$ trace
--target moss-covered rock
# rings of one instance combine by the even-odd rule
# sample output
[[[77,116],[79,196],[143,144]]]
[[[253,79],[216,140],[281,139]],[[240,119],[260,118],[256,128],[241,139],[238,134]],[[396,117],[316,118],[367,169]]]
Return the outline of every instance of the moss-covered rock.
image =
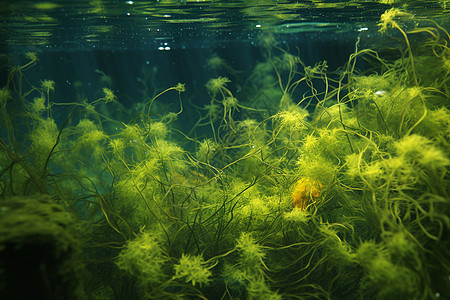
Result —
[[[84,299],[84,292],[81,280],[82,265],[79,260],[80,244],[74,234],[73,225],[73,220],[69,214],[65,212],[47,196],[42,195],[33,197],[12,197],[0,200],[0,299]]]

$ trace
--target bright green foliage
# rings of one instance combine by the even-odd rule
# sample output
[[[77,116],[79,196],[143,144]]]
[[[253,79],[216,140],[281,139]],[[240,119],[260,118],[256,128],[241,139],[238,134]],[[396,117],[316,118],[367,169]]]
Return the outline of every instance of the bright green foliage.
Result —
[[[346,156],[345,157],[345,176],[349,178],[349,180],[353,182],[359,177],[360,173],[361,158],[359,154],[355,153],[353,153]]]
[[[185,280],[185,282],[190,283],[194,286],[199,285],[199,286],[206,285],[210,282],[212,273],[211,271],[201,256],[186,254],[188,255],[183,254],[179,261],[179,263],[174,265],[175,274],[174,278],[180,278]]]
[[[91,147],[91,149],[97,144],[101,144],[101,142],[107,138],[107,135],[103,132],[99,130],[92,130],[94,131],[86,132],[80,137],[78,141],[80,146],[85,147]]]
[[[253,197],[248,200],[248,203],[242,206],[237,214],[245,218],[251,219],[253,226],[258,226],[265,225],[264,221],[265,221],[270,214],[270,209],[268,206],[268,200],[260,197]]]
[[[249,281],[247,287],[248,299],[251,300],[267,299],[270,300],[281,300],[282,296],[270,290],[263,278],[251,275],[249,277]]]
[[[115,101],[117,98],[113,92],[113,91],[108,88],[104,87],[103,90],[104,95],[103,100],[107,103]]]
[[[237,122],[236,127],[237,132],[239,132],[238,142],[243,145],[248,145],[252,149],[258,149],[263,148],[265,143],[267,139],[267,133],[265,129],[265,125],[259,123],[253,119],[247,119]]]
[[[415,257],[417,251],[416,246],[413,240],[404,232],[398,231],[400,232],[386,232],[383,237],[385,241],[387,249],[391,256],[393,260],[400,262],[408,263],[412,261],[419,263],[418,258],[419,257]]]
[[[295,107],[290,110],[283,110],[277,113],[274,117],[279,124],[276,129],[277,138],[281,140],[281,142],[288,144],[293,144],[298,147],[298,142],[306,135],[307,129],[308,124],[306,120],[308,116],[308,111]]]
[[[419,134],[435,140],[445,145],[446,140],[450,134],[450,114],[449,110],[445,107],[441,107],[434,110],[429,110],[426,117],[422,123],[418,126],[418,130]]]
[[[213,141],[210,139],[205,139],[199,143],[198,148],[196,152],[196,158],[200,160],[200,161],[207,162],[212,158],[218,149],[218,145]]]
[[[242,263],[246,268],[251,269],[257,269],[261,265],[266,254],[265,253],[261,245],[257,244],[256,242],[249,233],[242,233],[238,240],[237,239],[236,248],[240,253]]]
[[[41,86],[47,94],[50,91],[54,91],[55,89],[55,82],[52,80],[42,80],[41,82]]]
[[[378,26],[380,27],[379,30],[381,33],[385,33],[388,29],[392,28],[396,28],[399,27],[398,22],[397,24],[396,19],[407,19],[412,17],[412,15],[408,13],[397,8],[391,8],[391,9],[382,14]]]
[[[135,276],[139,281],[142,286],[146,286],[160,282],[164,278],[163,265],[167,260],[166,256],[163,251],[156,237],[145,231],[142,231],[134,240],[130,241],[120,253],[116,261],[117,266],[121,269]]]
[[[149,125],[149,133],[151,134],[152,138],[157,138],[162,139],[166,138],[168,133],[168,129],[166,124],[162,122],[154,122]]]
[[[311,217],[309,213],[305,210],[299,209],[301,208],[293,207],[295,208],[291,211],[284,214],[284,216],[283,216],[286,221],[297,223],[301,226],[302,223],[306,223],[309,219]]]
[[[39,115],[47,109],[46,104],[45,106],[46,99],[43,97],[38,97],[34,98],[31,108],[32,113],[36,114],[34,115]]]
[[[231,81],[226,77],[217,77],[219,78],[211,79],[207,82],[206,87],[213,95],[215,95],[219,93],[223,93],[224,89],[226,89],[226,85]]]
[[[422,150],[422,149],[427,148],[430,144],[431,141],[424,137],[419,135],[413,135],[407,136],[403,138],[395,143],[397,154],[410,158],[417,158]]]
[[[333,261],[338,261],[340,265],[347,266],[347,265],[355,262],[355,255],[352,250],[350,246],[346,242],[341,240],[338,229],[342,230],[344,228],[333,228],[333,226],[329,224],[322,224],[319,228],[324,239],[322,243],[323,243],[324,247],[329,253],[329,259]]]
[[[48,155],[55,144],[59,132],[56,124],[54,120],[49,118],[50,119],[42,119],[38,121],[30,137],[32,144],[31,146],[33,150],[43,156]]]
[[[417,293],[418,281],[418,276],[406,267],[395,264],[383,256],[376,256],[368,267],[367,284],[373,288],[384,287],[379,293],[378,299],[408,298]]]
[[[363,286],[368,289],[367,293],[370,294],[379,288],[377,299],[392,299],[396,298],[405,299],[410,298],[418,291],[419,277],[414,271],[410,269],[399,260],[399,257],[395,256],[395,249],[391,250],[393,255],[391,260],[389,255],[385,248],[370,242],[366,242],[359,247],[356,253],[357,258],[367,271],[363,281]]]

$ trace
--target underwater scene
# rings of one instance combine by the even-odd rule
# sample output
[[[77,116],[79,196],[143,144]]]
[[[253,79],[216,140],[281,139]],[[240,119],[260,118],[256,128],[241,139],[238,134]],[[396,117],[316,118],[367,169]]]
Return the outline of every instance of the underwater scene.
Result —
[[[450,299],[450,4],[447,0],[429,1],[384,0],[374,1],[179,0],[141,1],[2,1],[0,8],[0,299],[271,299],[387,299]]]

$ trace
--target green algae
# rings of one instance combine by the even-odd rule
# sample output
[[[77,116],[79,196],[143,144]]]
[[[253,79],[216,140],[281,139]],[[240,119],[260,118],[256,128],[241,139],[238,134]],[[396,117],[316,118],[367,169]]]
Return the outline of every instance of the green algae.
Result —
[[[197,108],[199,116],[191,128],[177,128],[175,120],[183,113],[185,85],[181,83],[145,98],[131,122],[118,121],[104,108],[119,101],[111,89],[104,87],[100,99],[69,104],[73,109],[59,127],[53,118],[51,90],[59,88],[46,79],[24,91],[26,69],[37,63],[37,55],[28,54],[29,62],[11,70],[7,84],[1,90],[2,136],[0,142],[0,191],[2,196],[49,194],[82,224],[79,229],[85,240],[85,261],[89,271],[87,290],[92,298],[113,299],[115,294],[130,299],[431,299],[448,296],[450,266],[448,236],[450,227],[449,168],[450,115],[448,111],[449,88],[447,63],[449,34],[430,20],[417,20],[418,27],[407,31],[401,23],[414,17],[405,11],[392,8],[381,17],[380,30],[384,35],[397,30],[405,43],[399,58],[383,57],[374,49],[359,49],[359,44],[339,72],[329,71],[326,61],[309,67],[299,58],[278,45],[270,35],[262,37],[264,62],[259,63],[238,97],[229,86],[235,83],[226,76],[211,78],[204,86],[210,97],[209,104]],[[294,209],[291,193],[294,183],[304,177],[321,182],[320,199],[303,210]],[[166,93],[175,96],[180,106],[165,108],[157,101]],[[363,72],[356,71],[357,60],[371,60],[371,67]],[[8,110],[13,99],[20,103],[20,113],[12,114]],[[410,38],[417,35],[427,42],[413,43]],[[298,91],[301,86],[308,90],[299,97]],[[18,130],[26,130],[27,134],[19,137]],[[427,69],[440,65],[439,72]],[[110,122],[117,128],[111,131]]]

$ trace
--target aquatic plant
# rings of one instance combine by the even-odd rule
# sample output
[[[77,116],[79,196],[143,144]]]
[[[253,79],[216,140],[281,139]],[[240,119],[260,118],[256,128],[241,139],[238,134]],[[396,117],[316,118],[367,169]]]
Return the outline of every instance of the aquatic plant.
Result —
[[[382,14],[380,18],[380,22],[378,24],[380,33],[384,33],[391,28],[402,30],[396,21],[396,19],[400,18],[401,19],[411,19],[412,15],[409,13],[398,8],[390,8],[392,9],[386,11]]]
[[[213,267],[207,265],[201,256],[196,256],[187,255],[183,254],[179,261],[179,263],[174,265],[175,273],[174,279],[178,278],[183,279],[187,282],[192,284],[193,286],[197,285],[207,285],[211,280],[212,273],[209,268]]]
[[[418,289],[419,285],[419,281],[418,274],[401,263],[392,261],[388,253],[384,247],[371,242],[366,242],[360,245],[356,253],[356,258],[367,270],[367,272],[362,283],[368,295],[378,289],[376,299],[390,299],[394,297],[405,298],[409,298],[420,293]]]
[[[221,57],[217,54],[213,54],[212,56],[208,58],[206,62],[206,66],[207,68],[212,70],[216,73],[223,72],[225,72],[236,78],[237,78],[239,72],[233,68],[231,64],[225,59]]]
[[[238,250],[241,257],[241,262],[247,270],[258,270],[264,264],[263,260],[266,255],[261,245],[258,245],[250,233],[245,233],[244,231],[236,241],[236,249]]]
[[[205,85],[209,92],[210,91],[214,96],[219,93],[221,93],[225,98],[224,93],[228,94],[226,95],[232,94],[226,88],[227,83],[232,82],[226,77],[217,77],[219,78],[210,79]]]
[[[270,289],[265,281],[262,277],[252,276],[250,275],[248,279],[247,290],[248,299],[256,300],[257,299],[262,299],[262,298],[270,300],[280,300],[282,299],[282,295],[278,294],[278,293],[271,290]]]
[[[116,261],[117,266],[121,269],[137,277],[143,288],[148,288],[147,285],[151,285],[160,282],[164,278],[163,265],[167,260],[167,258],[158,241],[158,238],[146,231],[142,230],[136,238],[128,242],[124,248],[120,253]]]
[[[449,265],[448,238],[450,228],[448,139],[450,119],[446,105],[448,97],[448,33],[437,24],[414,16],[416,28],[404,25],[413,18],[409,12],[394,7],[380,16],[379,29],[383,35],[401,34],[401,45],[392,56],[376,49],[360,49],[359,40],[346,65],[334,73],[325,60],[306,65],[299,55],[286,50],[271,36],[262,36],[262,57],[244,83],[221,76],[209,79],[201,92],[193,92],[192,99],[208,96],[203,106],[190,103],[195,112],[184,112],[180,94],[187,89],[180,83],[165,90],[141,81],[144,99],[129,111],[117,104],[121,100],[109,86],[100,85],[96,92],[99,98],[59,104],[50,98],[58,86],[48,78],[31,85],[25,78],[24,72],[37,62],[37,56],[29,53],[27,63],[11,69],[6,85],[0,89],[0,195],[47,193],[80,221],[80,233],[85,241],[85,259],[90,265],[86,278],[88,294],[93,297],[118,295],[129,298],[166,299],[189,298],[212,299],[339,299],[362,298],[385,299],[433,299],[438,292],[447,297]],[[179,100],[175,110],[158,99],[171,90]],[[423,68],[442,64],[435,75]],[[213,57],[210,66],[224,67],[218,57]],[[119,111],[103,109],[107,105],[116,105]],[[65,120],[54,118],[65,113],[69,111]],[[359,71],[363,59],[367,69]]]
[[[105,103],[113,102],[113,101],[117,100],[117,98],[115,94],[114,94],[112,90],[106,87],[103,88],[104,97],[98,100],[102,100],[106,102]]]
[[[300,223],[306,223],[309,219],[311,217],[310,212],[309,214],[307,210],[295,206],[293,210],[284,214],[283,216],[286,221],[302,224]]]

